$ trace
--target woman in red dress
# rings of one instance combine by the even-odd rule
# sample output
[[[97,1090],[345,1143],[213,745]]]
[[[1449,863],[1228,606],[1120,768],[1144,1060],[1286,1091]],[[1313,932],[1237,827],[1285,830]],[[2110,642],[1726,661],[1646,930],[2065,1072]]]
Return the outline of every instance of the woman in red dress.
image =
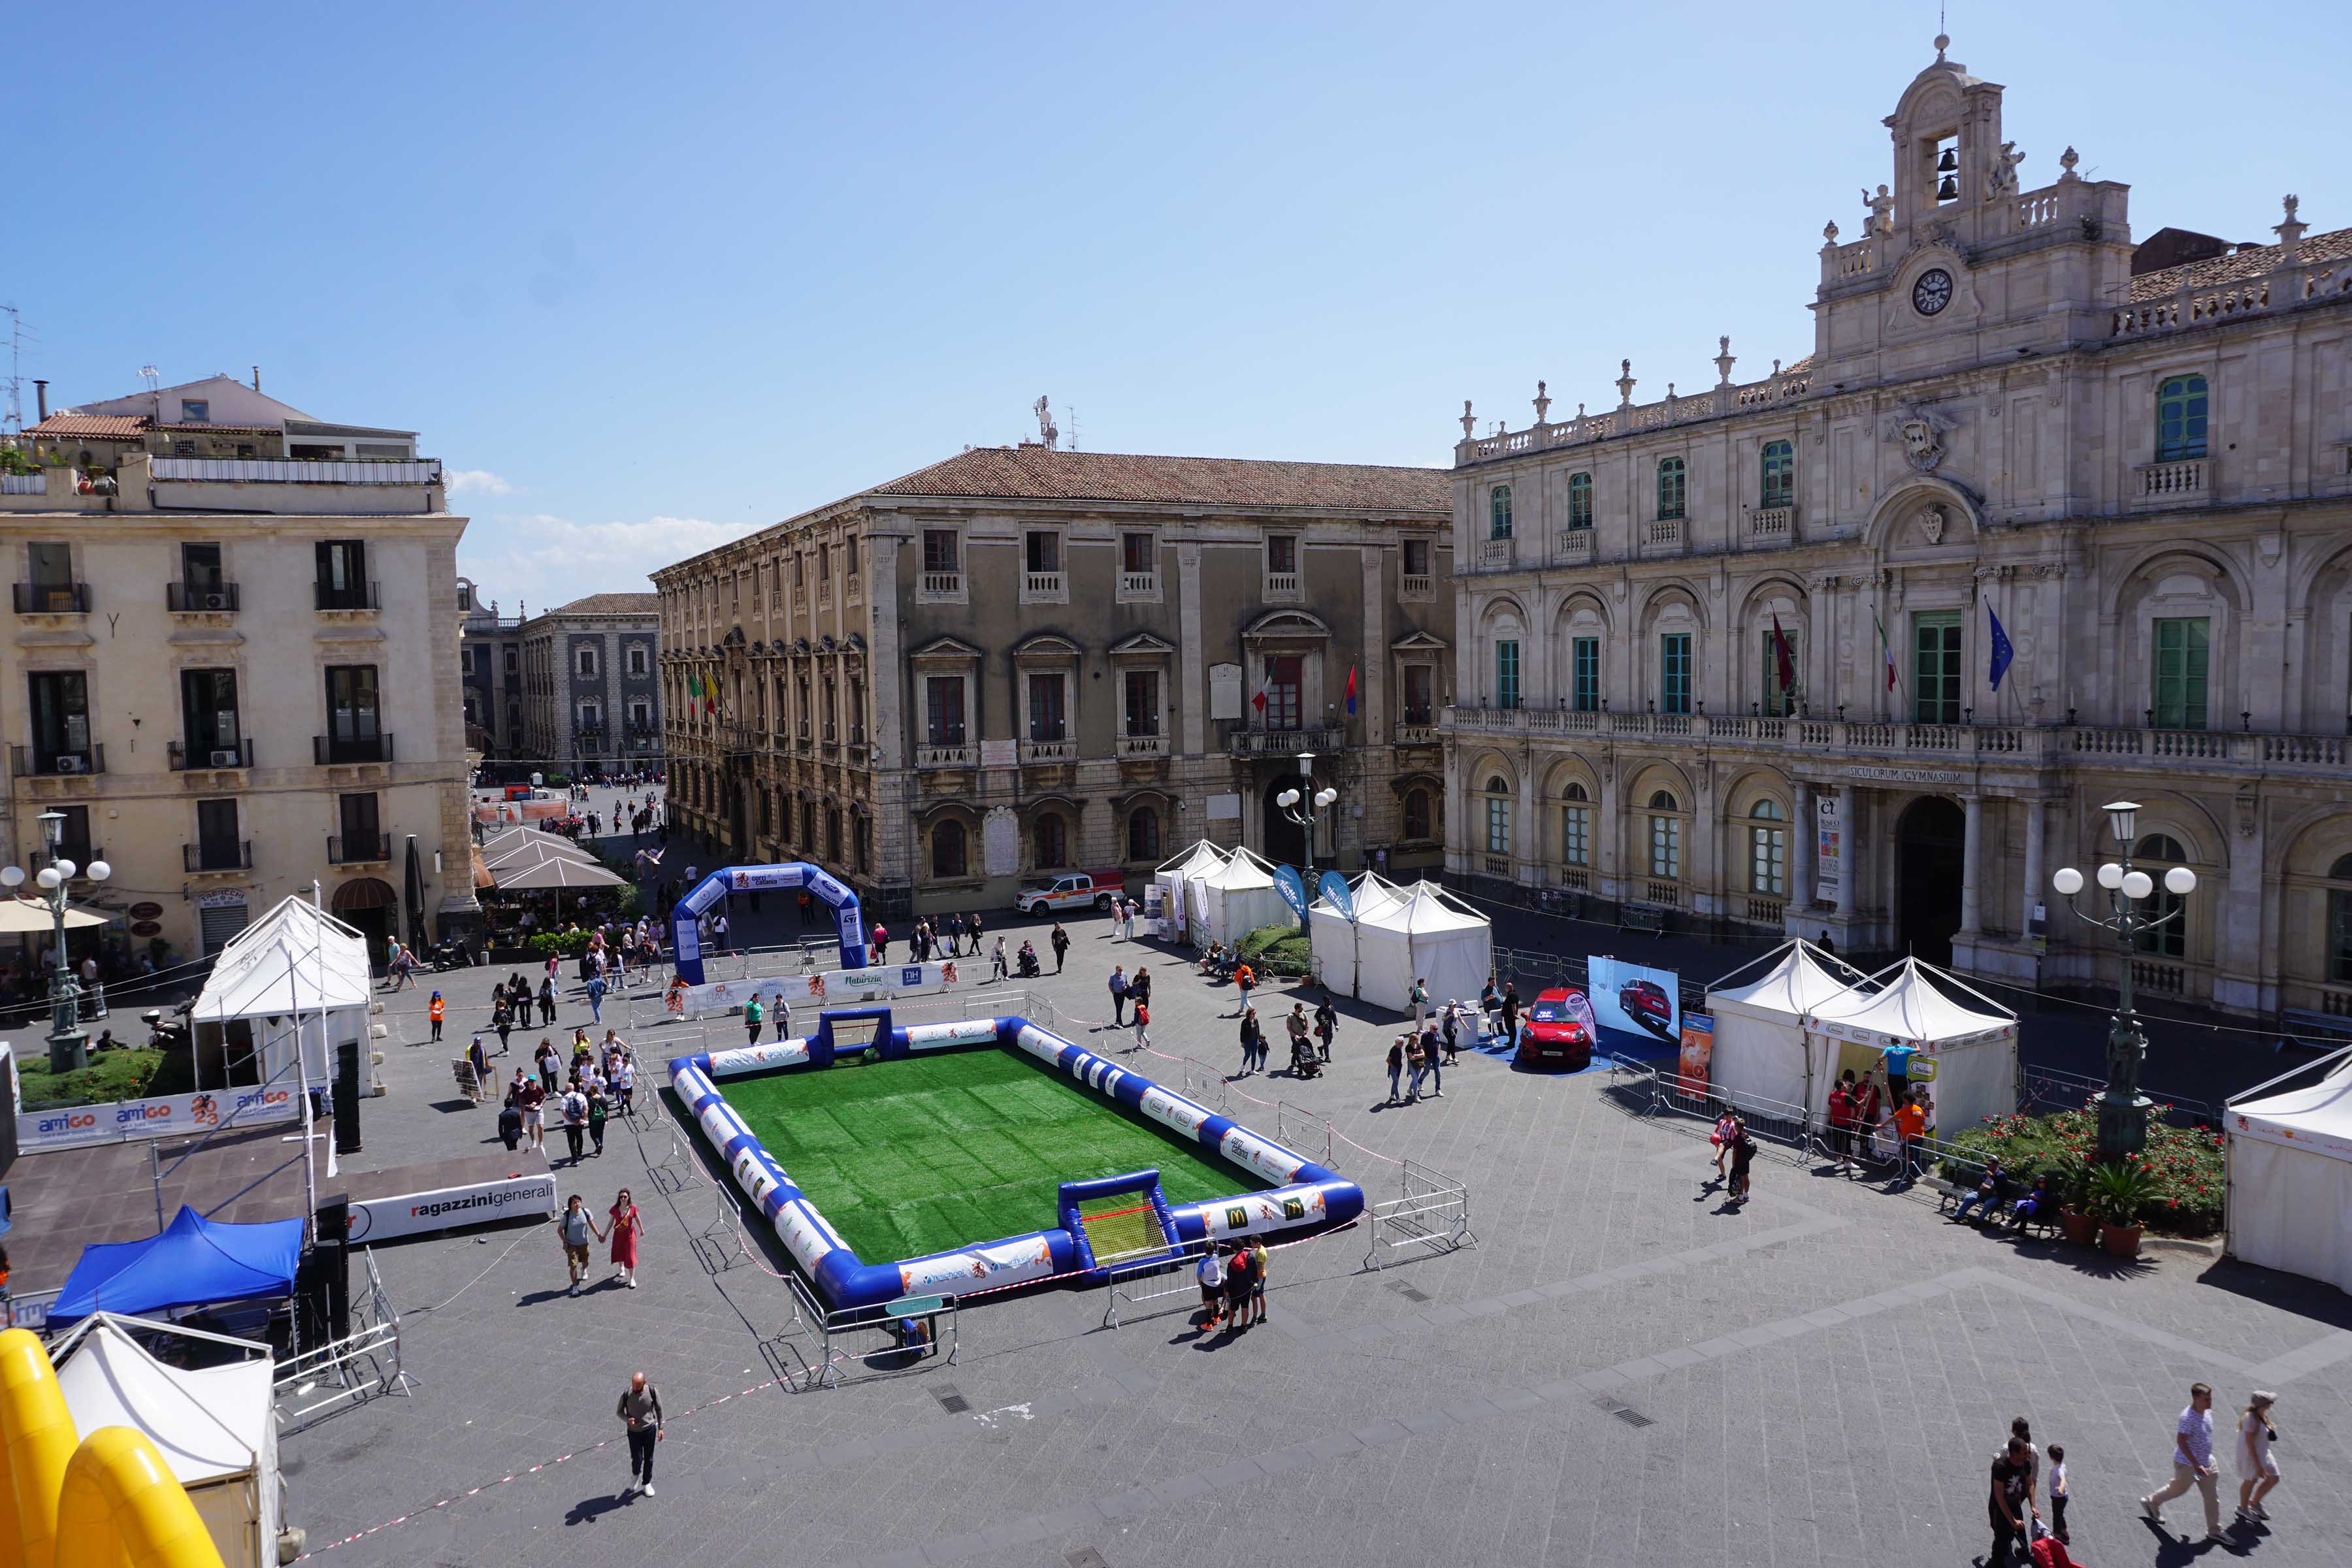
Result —
[[[637,1284],[634,1275],[638,1263],[638,1241],[645,1226],[628,1189],[621,1188],[610,1210],[611,1261],[617,1268],[619,1279],[627,1288],[635,1289]]]

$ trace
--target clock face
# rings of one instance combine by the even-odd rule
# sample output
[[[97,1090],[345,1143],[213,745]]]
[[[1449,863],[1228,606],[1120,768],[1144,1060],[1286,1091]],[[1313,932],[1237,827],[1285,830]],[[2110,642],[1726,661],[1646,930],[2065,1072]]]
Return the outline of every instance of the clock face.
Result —
[[[1953,290],[1953,279],[1947,270],[1939,268],[1928,270],[1921,275],[1915,283],[1913,290],[1913,302],[1917,312],[1925,316],[1933,316],[1940,312],[1950,301]]]

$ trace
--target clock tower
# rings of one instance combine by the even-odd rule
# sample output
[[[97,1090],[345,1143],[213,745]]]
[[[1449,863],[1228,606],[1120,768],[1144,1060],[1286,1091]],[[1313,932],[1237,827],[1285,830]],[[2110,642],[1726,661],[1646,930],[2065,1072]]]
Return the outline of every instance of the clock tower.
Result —
[[[1815,385],[1861,386],[2048,352],[2104,336],[2109,313],[2128,285],[2131,246],[2125,184],[2084,180],[2074,172],[2076,154],[2067,148],[2056,181],[2039,189],[2023,190],[2019,175],[2026,155],[2002,134],[2002,86],[1975,77],[1947,54],[1950,40],[1938,37],[1935,59],[1913,79],[1886,120],[1893,148],[1892,184],[1863,190],[1862,234],[1843,239],[1835,222],[1826,227],[1816,302]]]

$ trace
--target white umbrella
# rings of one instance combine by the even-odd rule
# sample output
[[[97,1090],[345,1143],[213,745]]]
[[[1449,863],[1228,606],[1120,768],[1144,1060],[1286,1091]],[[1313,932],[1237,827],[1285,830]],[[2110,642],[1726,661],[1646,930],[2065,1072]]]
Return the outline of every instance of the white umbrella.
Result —
[[[53,932],[55,921],[49,906],[44,901],[18,897],[0,899],[0,934],[26,934]],[[106,917],[68,905],[65,916],[65,925],[69,930],[106,924]]]

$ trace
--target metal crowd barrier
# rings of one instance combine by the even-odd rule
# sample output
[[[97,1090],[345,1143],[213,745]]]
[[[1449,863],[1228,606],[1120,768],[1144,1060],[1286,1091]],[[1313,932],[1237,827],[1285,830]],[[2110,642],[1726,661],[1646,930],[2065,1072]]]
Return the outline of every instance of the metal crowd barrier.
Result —
[[[376,1268],[372,1247],[363,1250],[369,1289],[353,1302],[353,1317],[359,1325],[351,1334],[276,1363],[273,1390],[280,1432],[298,1431],[328,1411],[384,1394],[406,1395],[418,1381],[403,1367],[400,1322]],[[325,1384],[333,1391],[315,1400],[309,1397]]]
[[[954,1365],[960,1353],[959,1298],[948,1294],[912,1296],[872,1306],[826,1310],[793,1270],[781,1274],[793,1297],[793,1316],[787,1327],[763,1343],[772,1368],[793,1393],[844,1385],[846,1382],[910,1372],[928,1361]],[[804,1334],[814,1337],[816,1355],[812,1362],[795,1342]]]
[[[1841,1153],[1832,1142],[1832,1129],[1801,1107],[1748,1093],[1727,1093],[1714,1085],[1699,1085],[1641,1061],[1609,1055],[1610,1089],[1622,1100],[1633,1100],[1636,1114],[1673,1114],[1712,1126],[1727,1110],[1734,1111],[1754,1137],[1790,1148],[1803,1156],[1836,1161]],[[1978,1154],[1930,1134],[1914,1141],[1914,1162],[1919,1174],[1927,1176],[1947,1161],[1979,1172],[1985,1167]],[[1858,1163],[1892,1173],[1898,1158],[1891,1123],[1883,1121],[1877,1128],[1855,1131],[1852,1156]]]
[[[1121,1301],[1131,1307],[1179,1294],[1198,1298],[1194,1273],[1198,1259],[1212,1243],[1205,1239],[1180,1244],[1172,1254],[1165,1247],[1154,1247],[1123,1263],[1117,1257],[1097,1259],[1105,1271],[1106,1305],[1101,1326],[1114,1329],[1122,1326],[1119,1309]],[[1165,1277],[1172,1274],[1177,1278],[1174,1284],[1165,1283]],[[1158,1289],[1138,1289],[1144,1284],[1157,1284]]]
[[[1366,1207],[1364,1214],[1369,1225],[1370,1245],[1362,1268],[1373,1271],[1389,1266],[1384,1253],[1406,1247],[1423,1247],[1439,1255],[1476,1244],[1476,1237],[1470,1228],[1470,1208],[1467,1186],[1409,1159],[1401,1161],[1401,1196]]]

